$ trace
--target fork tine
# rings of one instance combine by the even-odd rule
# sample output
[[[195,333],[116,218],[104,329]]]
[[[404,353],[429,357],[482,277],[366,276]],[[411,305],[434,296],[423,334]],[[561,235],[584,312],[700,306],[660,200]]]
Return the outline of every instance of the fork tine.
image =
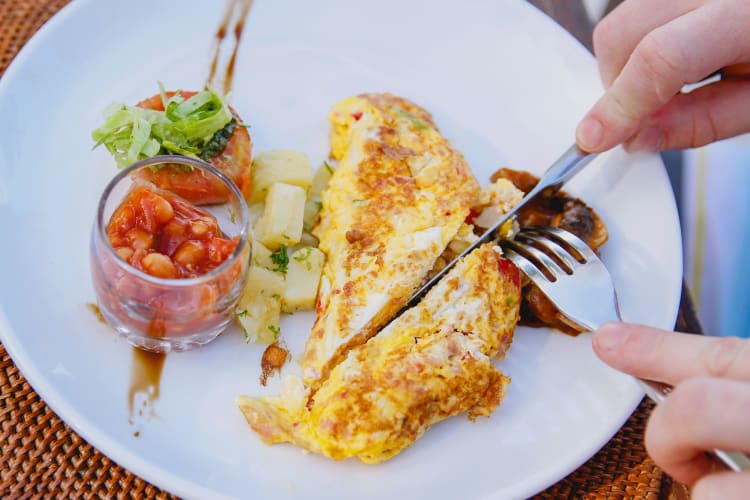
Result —
[[[572,274],[575,268],[582,265],[569,251],[554,240],[532,232],[521,231],[516,238],[519,240],[524,240],[534,242],[536,247],[545,252],[549,253],[561,262],[567,269],[563,270],[568,274]]]
[[[517,267],[530,279],[535,282],[541,280],[550,281],[545,274],[537,268],[535,264],[531,262],[528,258],[518,253],[513,248],[507,247],[504,241],[503,250],[503,255],[509,259]]]
[[[520,254],[528,260],[550,280],[548,281],[554,281],[559,278],[562,274],[569,274],[561,266],[546,254],[540,250],[530,245],[525,245],[511,240],[504,242],[505,248],[512,248],[516,254]]]
[[[598,256],[594,252],[583,240],[570,232],[554,227],[534,227],[532,228],[528,228],[528,230],[556,240],[568,245],[578,252],[586,261],[598,260]]]

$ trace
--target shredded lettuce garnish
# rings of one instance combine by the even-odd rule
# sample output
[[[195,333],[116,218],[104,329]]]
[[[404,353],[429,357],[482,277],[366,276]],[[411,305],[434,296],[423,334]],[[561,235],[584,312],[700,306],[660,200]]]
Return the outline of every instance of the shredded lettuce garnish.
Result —
[[[92,132],[92,139],[96,141],[95,148],[102,144],[113,155],[120,169],[139,160],[161,154],[177,154],[197,158],[201,157],[206,159],[222,151],[219,146],[225,144],[234,128],[234,118],[225,100],[213,90],[202,91],[185,100],[179,92],[168,98],[160,85],[160,96],[165,105],[165,111],[158,111],[120,104],[113,104],[106,109],[104,124]],[[221,136],[214,141],[216,133]],[[214,153],[209,156],[203,153]]]

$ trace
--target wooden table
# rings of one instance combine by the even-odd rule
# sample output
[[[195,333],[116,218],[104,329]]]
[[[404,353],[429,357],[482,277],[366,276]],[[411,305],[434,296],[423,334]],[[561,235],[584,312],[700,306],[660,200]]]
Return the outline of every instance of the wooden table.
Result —
[[[151,485],[117,465],[87,443],[55,415],[33,390],[15,366],[2,345],[0,345],[1,435],[0,498],[31,497],[107,497],[166,498],[170,495]],[[644,401],[623,427],[602,450],[572,474],[541,494],[537,498],[645,498],[649,499],[678,498],[684,494],[683,488],[675,488],[670,479],[648,458],[642,444],[643,432],[652,404]],[[69,0],[0,0],[0,76],[23,45],[45,21],[66,4]],[[580,0],[529,0],[555,18],[589,48],[592,26],[581,6]],[[688,295],[684,293],[676,329],[699,333],[700,328]]]

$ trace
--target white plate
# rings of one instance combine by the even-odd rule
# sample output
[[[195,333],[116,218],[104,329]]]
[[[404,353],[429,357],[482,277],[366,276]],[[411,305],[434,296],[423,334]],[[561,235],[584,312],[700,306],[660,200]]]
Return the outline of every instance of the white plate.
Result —
[[[112,101],[134,102],[156,92],[157,79],[172,87],[198,88],[205,80],[212,37],[224,7],[221,1],[76,1],[62,11],[29,42],[0,83],[0,329],[4,344],[33,387],[62,418],[91,443],[131,471],[177,494],[194,497],[489,498],[521,498],[551,485],[584,462],[616,432],[642,397],[636,383],[601,364],[592,353],[588,334],[574,339],[554,332],[521,328],[502,368],[514,379],[506,399],[491,419],[470,423],[462,416],[437,425],[412,447],[384,465],[366,466],[354,460],[337,463],[286,445],[267,447],[247,427],[233,400],[238,393],[258,394],[260,347],[245,345],[237,331],[229,331],[206,349],[167,357],[155,418],[146,423],[137,439],[128,420],[127,394],[132,352],[84,307],[94,299],[88,264],[88,240],[98,195],[116,168],[104,150],[91,151],[90,131],[100,123],[102,109]],[[552,21],[522,1],[480,2],[379,0],[375,2],[256,0],[239,56],[233,104],[250,125],[257,150],[282,147],[304,150],[316,164],[327,156],[327,111],[339,98],[366,91],[389,91],[408,97],[432,111],[441,130],[462,150],[482,183],[501,165],[540,172],[572,142],[575,123],[601,91],[594,62],[585,50]],[[666,328],[674,326],[681,284],[681,245],[675,205],[662,164],[655,155],[628,156],[618,151],[593,163],[569,188],[599,211],[611,233],[602,255],[613,273],[626,319]],[[298,353],[313,318],[307,313],[284,319],[281,330]]]

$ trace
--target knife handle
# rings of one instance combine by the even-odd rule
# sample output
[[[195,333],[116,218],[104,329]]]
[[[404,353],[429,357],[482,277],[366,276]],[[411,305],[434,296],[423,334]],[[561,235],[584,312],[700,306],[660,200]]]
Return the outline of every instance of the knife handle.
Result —
[[[525,196],[530,199],[543,190],[549,188],[557,190],[595,158],[598,154],[584,152],[574,144],[565,151],[546,171],[535,187]]]

